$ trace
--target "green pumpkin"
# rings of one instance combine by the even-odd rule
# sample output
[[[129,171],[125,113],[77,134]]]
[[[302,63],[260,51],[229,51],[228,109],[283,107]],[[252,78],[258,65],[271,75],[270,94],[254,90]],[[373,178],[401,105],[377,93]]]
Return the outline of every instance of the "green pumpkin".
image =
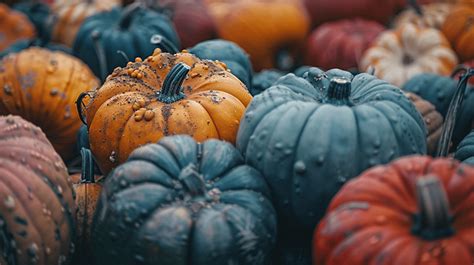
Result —
[[[45,38],[49,39],[51,34],[52,26],[54,21],[54,17],[51,14],[50,8],[45,4],[38,1],[26,1],[14,5],[13,8],[18,11],[24,13],[34,25],[38,36],[41,38]]]
[[[280,70],[274,69],[267,69],[269,70],[264,70],[254,75],[252,82],[252,87],[249,92],[254,96],[259,94],[265,90],[273,85],[278,79],[288,73],[286,73]],[[293,72],[296,76],[301,77],[312,67],[308,66],[302,66],[298,68]]]
[[[94,249],[97,263],[103,265],[158,264],[163,265],[216,264],[265,264],[276,239],[276,215],[269,198],[270,192],[265,180],[257,170],[245,164],[241,155],[230,143],[213,139],[199,144],[189,136],[180,135],[162,138],[157,144],[149,144],[135,150],[126,162],[112,171],[105,181],[93,224]]]
[[[274,195],[274,202],[281,221],[280,226],[294,235],[309,235],[323,215],[332,197],[346,181],[356,176],[367,168],[388,162],[400,156],[426,153],[426,131],[423,119],[409,100],[405,97],[400,89],[369,74],[360,74],[354,77],[351,73],[336,69],[325,72],[317,68],[312,68],[300,78],[293,74],[289,74],[281,78],[271,87],[254,98],[241,121],[237,139],[237,146],[244,156],[248,164],[260,170],[267,180]]]
[[[464,163],[469,164],[474,166],[474,131],[471,131],[460,143],[455,153],[454,158]]]
[[[249,88],[251,87],[252,79],[252,65],[249,58],[248,54],[239,46],[233,42],[228,41],[219,39],[214,40],[210,40],[202,42],[191,48],[189,48],[189,52],[193,54],[202,59],[217,60],[225,63],[228,69],[230,69],[232,74],[236,76],[240,80]]]
[[[109,11],[97,14],[88,18],[82,25],[79,30],[73,45],[73,54],[84,61],[91,69],[94,73],[104,81],[107,75],[111,73],[117,67],[122,67],[127,64],[128,59],[133,59],[137,57],[145,58],[153,53],[155,48],[160,48],[164,51],[173,53],[177,52],[175,47],[179,47],[179,40],[172,23],[167,16],[146,8],[139,3],[123,8],[115,8]],[[128,58],[121,56],[118,51],[123,52]]]
[[[65,53],[70,54],[72,53],[70,49],[69,48],[65,46],[60,44],[52,43],[46,41],[38,38],[34,39],[28,40],[20,40],[16,42],[1,52],[0,53],[0,58],[2,58],[12,53],[17,53],[34,46],[36,47],[40,47],[53,51],[60,51]]]

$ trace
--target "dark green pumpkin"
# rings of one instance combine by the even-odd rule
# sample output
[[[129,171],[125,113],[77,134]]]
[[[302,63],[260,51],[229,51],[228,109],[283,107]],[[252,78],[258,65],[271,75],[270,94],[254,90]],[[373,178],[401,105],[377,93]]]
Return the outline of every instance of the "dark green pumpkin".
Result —
[[[464,163],[469,164],[474,166],[474,131],[471,131],[461,142],[457,148],[457,149],[454,156],[455,158],[456,159]]]
[[[37,32],[37,35],[41,38],[49,38],[51,31],[54,18],[51,14],[50,8],[45,4],[40,1],[24,1],[26,2],[21,2],[13,6],[14,9],[21,12],[25,14],[34,25]]]
[[[16,53],[34,46],[39,47],[45,48],[49,50],[56,51],[60,51],[65,53],[70,54],[72,53],[70,49],[67,47],[63,45],[54,43],[47,42],[47,41],[36,38],[37,39],[25,40],[21,40],[16,42],[0,53],[0,58],[2,58],[7,55],[12,53]]]
[[[288,73],[286,73],[280,70],[274,69],[267,69],[269,70],[264,70],[254,75],[252,82],[252,87],[249,92],[254,96],[259,94],[265,90],[273,85],[278,79]],[[302,66],[298,68],[293,72],[296,76],[301,77],[312,67],[308,66]]]
[[[312,68],[301,78],[289,74],[279,79],[273,86],[254,98],[241,121],[237,139],[237,145],[250,165],[260,170],[267,180],[274,195],[274,202],[281,221],[279,226],[294,235],[308,235],[323,215],[332,197],[346,181],[356,176],[367,168],[390,161],[398,157],[410,154],[426,154],[426,131],[424,122],[412,103],[405,97],[400,89],[369,74],[360,74],[354,77],[348,72],[336,69],[325,72],[317,68]]]
[[[97,14],[88,18],[82,25],[79,30],[75,41],[73,45],[73,54],[84,61],[91,68],[93,72],[103,80],[117,67],[125,66],[128,60],[116,52],[121,51],[129,58],[133,60],[135,57],[145,58],[152,54],[155,48],[160,48],[164,51],[173,53],[177,52],[174,47],[180,47],[179,40],[172,23],[168,17],[164,15],[142,6],[139,2],[123,8],[115,8],[109,11]]]
[[[229,143],[213,139],[198,144],[189,136],[180,135],[162,138],[157,144],[149,144],[135,150],[129,157],[128,161],[115,169],[106,179],[94,219],[93,230],[95,255],[97,263],[103,265],[158,264],[162,265],[219,264],[265,264],[275,241],[276,231],[276,215],[269,198],[270,192],[264,179],[258,171],[246,165],[240,153]]]
[[[217,60],[225,63],[228,69],[230,69],[232,74],[236,76],[240,80],[250,89],[252,82],[252,65],[249,58],[248,54],[239,46],[233,42],[228,41],[219,39],[215,40],[210,40],[202,42],[191,48],[189,48],[189,52],[193,54],[202,59]]]

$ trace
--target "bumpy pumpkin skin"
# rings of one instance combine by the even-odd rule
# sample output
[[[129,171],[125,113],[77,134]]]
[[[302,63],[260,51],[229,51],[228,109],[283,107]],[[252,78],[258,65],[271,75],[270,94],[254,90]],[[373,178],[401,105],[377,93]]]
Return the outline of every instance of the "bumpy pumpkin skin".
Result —
[[[455,153],[454,158],[467,164],[472,165],[474,166],[474,133],[472,130],[461,142],[457,148],[456,152]]]
[[[455,6],[446,19],[446,20],[442,27],[443,32],[447,38],[458,55],[461,61],[466,61],[474,59],[474,48],[472,44],[474,41],[474,3],[471,2],[470,4],[459,4]]]
[[[75,102],[80,93],[98,86],[98,81],[86,65],[76,58],[61,52],[52,52],[42,48],[32,47],[21,52],[4,57],[0,63],[0,115],[11,114],[19,115],[42,128],[61,157],[67,161],[74,156],[76,136],[81,124],[76,108]]]
[[[413,103],[418,111],[422,116],[426,126],[427,132],[427,148],[428,154],[434,155],[437,149],[438,143],[441,136],[443,123],[443,117],[436,109],[434,105],[420,97],[415,94],[410,93],[406,93],[406,95]]]
[[[400,87],[407,81],[414,76],[423,73],[435,73],[446,76],[450,74],[458,62],[456,55],[448,42],[441,32],[432,28],[424,28],[409,24],[404,24],[395,30],[383,32],[374,43],[372,47],[368,49],[361,60],[360,67],[361,71],[366,71],[372,66],[375,70],[375,75],[380,78]]]
[[[412,8],[406,10],[396,17],[394,24],[394,28],[398,27],[406,23],[411,23],[421,27],[429,27],[439,29],[441,29],[449,13],[453,7],[453,5],[449,3],[431,3],[433,4],[422,5],[421,7],[422,15],[420,15]]]
[[[0,52],[15,42],[21,39],[25,39],[33,37],[35,35],[35,31],[34,27],[31,23],[26,16],[19,12],[13,10],[4,4],[0,3]]]
[[[86,109],[87,122],[89,129],[90,146],[103,173],[107,174],[112,168],[124,162],[132,151],[139,146],[148,143],[153,143],[165,136],[179,134],[187,134],[193,136],[196,140],[201,141],[211,138],[217,138],[234,143],[240,119],[252,97],[240,80],[227,71],[223,63],[199,59],[190,53],[178,53],[174,55],[156,49],[153,55],[144,60],[137,58],[135,63],[130,62],[126,68],[118,68],[108,78],[104,85],[92,93],[92,98]],[[171,103],[166,103],[158,100],[157,93],[161,91],[165,79],[171,68],[181,62],[191,67],[182,85],[184,98]]]
[[[0,116],[0,224],[0,244],[3,248],[0,252],[0,260],[4,260],[3,264],[35,264],[39,265],[66,264],[70,261],[70,254],[75,231],[73,214],[75,209],[72,187],[65,165],[48,140],[39,128],[17,116]]]
[[[213,139],[197,144],[191,137],[182,135],[163,138],[156,144],[150,144],[137,149],[130,155],[128,161],[118,167],[106,178],[93,224],[94,247],[97,264],[108,265],[150,264],[175,265],[204,264],[208,265],[237,264],[247,264],[264,265],[276,239],[276,215],[269,198],[270,192],[264,179],[258,171],[246,165],[240,153],[229,143]]]
[[[259,71],[268,68],[277,68],[287,67],[285,62],[280,62],[279,55],[284,53],[285,58],[294,61],[302,46],[309,28],[309,20],[303,5],[297,0],[255,0],[251,1],[243,0],[204,0],[217,25],[219,37],[236,43],[245,50],[249,54],[255,71]]]
[[[357,175],[368,167],[387,162],[400,156],[416,153],[426,154],[426,131],[422,118],[413,105],[398,88],[367,74],[360,74],[354,77],[348,72],[336,69],[324,72],[317,68],[312,68],[300,79],[291,74],[282,77],[270,88],[255,97],[247,109],[240,126],[237,138],[237,145],[250,165],[256,167],[266,178],[275,196],[274,203],[281,219],[280,225],[295,235],[299,230],[304,236],[313,229],[322,216],[333,195],[337,192],[344,182]],[[351,88],[353,93],[347,98],[333,101],[327,97],[330,80],[337,77],[352,81]]]
[[[323,265],[339,265],[384,264],[388,265],[451,264],[470,264],[474,259],[474,253],[471,247],[474,245],[472,224],[474,223],[472,188],[474,184],[474,168],[468,166],[460,165],[457,161],[449,159],[433,159],[429,157],[414,156],[400,159],[386,166],[381,166],[370,169],[357,178],[345,185],[332,201],[326,216],[319,225],[314,237],[314,264]],[[449,202],[452,219],[451,225],[455,234],[438,239],[425,239],[411,232],[419,210],[414,189],[416,181],[430,175],[437,176],[444,187]]]
[[[339,68],[343,69],[358,68],[358,64],[364,52],[369,48],[371,44],[384,29],[382,25],[374,21],[359,19],[346,20],[326,23],[313,30],[307,41],[305,59],[306,64],[316,66],[325,69]]]

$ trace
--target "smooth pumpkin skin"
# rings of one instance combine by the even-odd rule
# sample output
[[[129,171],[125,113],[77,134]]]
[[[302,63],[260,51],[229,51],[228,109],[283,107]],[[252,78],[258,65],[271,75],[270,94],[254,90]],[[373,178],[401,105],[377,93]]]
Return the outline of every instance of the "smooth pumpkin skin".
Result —
[[[179,135],[162,138],[157,144],[149,144],[135,150],[126,162],[115,169],[106,179],[93,223],[94,248],[98,264],[130,265],[138,263],[142,264],[181,265],[247,264],[264,265],[276,239],[276,216],[270,200],[270,192],[264,179],[258,171],[244,163],[242,156],[230,143],[213,139],[198,144],[189,136]],[[194,175],[186,174],[189,164],[194,164],[197,170]]]
[[[251,87],[253,70],[248,54],[236,44],[232,42],[220,39],[204,41],[187,50],[191,53],[202,59],[217,60],[223,62],[231,72],[234,75],[240,80],[249,88]]]
[[[300,52],[307,33],[309,29],[309,21],[305,8],[298,0],[204,0],[217,26],[219,37],[236,43],[245,50],[249,54],[255,71],[259,71],[263,69],[278,67],[277,62],[277,55],[280,51],[284,51],[296,61],[295,57]]]
[[[0,51],[5,49],[12,44],[18,40],[31,38],[35,36],[35,32],[34,25],[30,22],[26,16],[21,13],[9,8],[7,5],[0,3]]]
[[[0,115],[12,114],[19,115],[40,127],[48,137],[57,151],[65,161],[74,158],[77,133],[81,124],[76,108],[75,102],[78,96],[83,92],[90,90],[99,85],[98,81],[87,66],[78,59],[61,52],[53,52],[37,47],[33,47],[5,57],[0,62],[0,101]]]
[[[430,157],[416,156],[410,156],[396,161],[385,166],[374,167],[344,186],[332,201],[326,216],[321,222],[314,234],[313,253],[313,264],[324,265],[350,265],[373,264],[396,265],[401,264],[408,265],[431,264],[469,264],[474,260],[472,223],[474,222],[472,188],[474,184],[474,168],[463,165],[452,159],[434,159]],[[444,238],[433,240],[426,240],[412,233],[412,228],[414,224],[414,215],[419,212],[414,189],[416,180],[433,174],[438,177],[446,191],[449,202],[452,218],[452,226],[455,231],[454,235]]]
[[[1,256],[5,264],[35,264],[40,265],[63,264],[70,261],[71,245],[75,237],[74,216],[75,208],[72,185],[67,172],[67,168],[44,134],[41,129],[17,116],[0,116],[0,176],[0,220],[2,224],[0,228],[0,240],[2,247]]]
[[[0,59],[12,53],[17,53],[22,51],[31,47],[38,47],[46,49],[52,51],[60,51],[67,54],[71,54],[72,52],[69,48],[61,44],[51,43],[46,43],[42,40],[37,38],[35,39],[25,40],[21,40],[14,43],[0,53]]]
[[[461,61],[466,61],[474,59],[474,48],[472,44],[474,41],[474,3],[470,3],[462,4],[457,4],[449,14],[445,22],[442,27],[442,31],[451,44],[454,49],[458,55]]]
[[[127,67],[117,69],[106,81],[103,86],[92,93],[92,98],[86,109],[86,114],[89,131],[90,145],[101,171],[106,174],[114,167],[126,161],[129,154],[136,148],[141,145],[154,142],[165,136],[179,134],[187,134],[193,136],[196,140],[201,141],[211,138],[216,138],[235,143],[238,126],[246,107],[252,98],[241,81],[227,71],[224,64],[207,60],[201,60],[189,53],[178,53],[174,55],[156,49],[153,54],[144,60],[138,58],[135,63],[130,62]],[[166,76],[172,67],[180,62],[192,67],[187,78],[182,85],[185,98],[169,104],[159,101],[156,93],[160,91]],[[150,119],[146,121],[144,115],[149,115]],[[136,114],[141,118],[135,119]]]
[[[281,227],[295,235],[308,235],[323,215],[332,197],[347,180],[356,176],[368,167],[387,162],[400,156],[416,153],[426,154],[425,126],[422,118],[413,105],[398,88],[367,74],[360,74],[354,77],[348,72],[336,69],[325,72],[317,68],[310,68],[301,79],[290,74],[279,79],[274,85],[255,97],[247,109],[241,122],[237,138],[237,146],[246,159],[247,163],[261,171],[266,178],[274,194],[274,201],[280,220]],[[327,103],[327,94],[330,78],[343,77],[351,81],[352,93],[349,99],[355,106],[339,106]]]
[[[265,90],[273,85],[278,79],[286,74],[285,72],[277,70],[278,69],[267,69],[255,74],[253,79],[252,82],[252,86],[250,90],[250,94],[251,93],[253,97],[259,94]]]
[[[74,41],[73,50],[74,55],[83,60],[102,81],[117,67],[123,67],[128,61],[116,52],[122,51],[132,60],[136,57],[146,57],[152,54],[157,45],[149,42],[153,35],[161,35],[169,41],[176,47],[180,47],[179,40],[171,21],[168,17],[152,10],[143,7],[139,7],[127,15],[127,8],[113,8],[112,10],[95,15],[86,20],[78,31],[76,40]],[[92,36],[96,31],[99,36],[98,44],[103,48],[106,64],[106,73],[102,73],[98,56]],[[172,52],[170,49],[165,52]]]
[[[395,28],[400,26],[406,23],[410,23],[414,24],[418,26],[430,27],[432,28],[441,29],[448,15],[453,8],[453,4],[449,3],[438,3],[434,2],[436,3],[432,3],[420,6],[422,11],[423,15],[420,16],[413,8],[409,8],[398,15],[395,19],[393,26]]]
[[[33,24],[39,37],[46,36],[49,40],[52,29],[51,26],[53,25],[50,20],[54,20],[51,16],[51,11],[48,5],[40,1],[29,1],[27,2],[21,2],[13,6],[13,10],[14,9],[21,12],[26,15]]]
[[[471,131],[460,143],[458,146],[456,151],[454,155],[454,158],[464,163],[474,166],[474,131]]]

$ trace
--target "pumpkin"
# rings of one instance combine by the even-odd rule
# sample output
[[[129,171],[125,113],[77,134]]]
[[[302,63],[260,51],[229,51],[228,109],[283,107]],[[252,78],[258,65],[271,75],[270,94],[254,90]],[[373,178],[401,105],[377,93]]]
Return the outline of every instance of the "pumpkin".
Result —
[[[82,168],[80,173],[71,176],[74,185],[76,209],[76,229],[77,233],[76,248],[76,257],[75,261],[79,264],[90,264],[91,260],[91,229],[93,217],[95,213],[97,204],[102,188],[102,180],[101,176],[95,175],[94,166],[94,160],[91,151],[85,148],[81,148],[82,164]]]
[[[52,40],[55,42],[61,43],[67,46],[72,47],[79,29],[87,18],[93,15],[110,10],[114,7],[120,4],[120,0],[59,0],[55,0],[51,8],[53,13],[56,17],[55,25],[52,31]]]
[[[156,144],[149,144],[135,150],[126,162],[115,169],[105,180],[93,224],[94,247],[97,264],[109,265],[150,264],[175,265],[198,264],[247,264],[264,265],[276,239],[276,215],[270,200],[270,192],[264,179],[258,171],[244,163],[242,156],[230,143],[213,139],[198,143],[189,136],[179,135],[163,138]]]
[[[73,249],[72,244],[75,235],[73,214],[75,209],[72,187],[65,165],[44,134],[39,128],[17,116],[0,116],[0,202],[0,242],[1,247],[0,260],[4,264],[35,264],[39,265],[66,264],[70,259],[70,255]]]
[[[234,75],[241,80],[249,89],[251,86],[253,69],[252,71],[252,65],[250,61],[247,53],[243,50],[235,43],[219,39],[202,42],[195,46],[191,48],[189,48],[189,52],[195,55],[201,59],[217,60],[223,62],[231,72]]]
[[[328,22],[318,27],[312,32],[307,41],[305,57],[306,64],[320,67],[325,69],[338,68],[344,69],[357,68],[363,53],[369,48],[371,44],[384,29],[382,25],[374,21],[359,19],[347,19],[333,22]]]
[[[179,40],[170,20],[166,16],[146,8],[139,3],[135,3],[125,8],[115,8],[110,11],[98,14],[87,19],[83,24],[77,34],[77,38],[73,46],[73,53],[91,67],[92,71],[104,81],[107,76],[118,66],[123,66],[129,61],[118,54],[117,51],[121,51],[131,58],[149,56],[157,46],[168,52],[177,52],[174,47],[179,47]]]
[[[13,10],[4,4],[0,3],[0,52],[18,40],[23,39],[30,38],[35,35],[35,30],[33,25],[29,22],[28,18],[21,13]]]
[[[406,23],[411,23],[421,27],[429,27],[439,29],[440,30],[453,6],[452,4],[448,3],[434,3],[430,4],[419,6],[415,8],[411,8],[404,11],[397,16],[393,24],[395,28],[400,26]]]
[[[297,55],[309,29],[309,20],[303,5],[297,0],[205,0],[208,8],[216,23],[219,37],[234,42],[244,49],[250,56],[255,71],[259,71],[265,68],[278,68],[284,70],[289,70],[296,65]]]
[[[308,235],[323,215],[331,198],[347,180],[355,176],[370,166],[387,162],[400,156],[416,153],[422,154],[426,153],[426,134],[425,125],[422,118],[408,98],[404,96],[401,90],[369,74],[360,74],[354,77],[348,72],[336,69],[325,72],[317,68],[311,68],[300,78],[290,74],[280,78],[274,85],[255,97],[247,109],[240,125],[237,138],[237,146],[250,165],[261,171],[266,178],[274,195],[274,203],[280,218],[280,225],[295,235]]]
[[[134,63],[130,62],[127,67],[117,69],[108,78],[102,87],[92,92],[90,101],[86,105],[85,111],[87,122],[91,149],[102,172],[106,174],[114,167],[126,161],[129,154],[140,145],[155,142],[164,136],[179,134],[187,134],[193,136],[196,140],[201,141],[211,138],[217,138],[234,143],[240,119],[251,98],[246,88],[237,78],[227,71],[224,64],[207,60],[202,61],[190,53],[178,53],[174,55],[157,50],[143,61],[138,57]]]
[[[458,146],[454,155],[454,158],[467,164],[472,165],[474,166],[474,131],[471,131],[460,143]]]
[[[38,1],[31,1],[27,2],[21,2],[13,6],[14,9],[21,12],[26,15],[33,24],[36,30],[37,34],[40,38],[45,38],[49,40],[54,21],[49,6],[42,2]]]
[[[402,26],[394,30],[387,31],[381,34],[375,42],[373,46],[366,51],[361,60],[360,67],[362,71],[367,71],[369,67],[374,67],[376,76],[389,82],[397,86],[401,86],[412,77],[421,73],[436,73],[442,75],[449,75],[457,64],[457,58],[443,34],[437,30],[432,28],[424,28],[409,24],[403,24]]]
[[[33,47],[5,57],[0,62],[0,115],[9,114],[19,115],[41,127],[52,143],[58,153],[67,161],[73,157],[76,141],[76,136],[81,124],[75,105],[76,98],[83,92],[98,86],[98,81],[86,65],[76,58],[61,52],[52,52],[41,48]]]
[[[27,39],[18,41],[14,43],[10,46],[1,52],[0,53],[0,59],[12,53],[17,53],[26,49],[33,47],[38,47],[46,49],[52,51],[60,51],[64,53],[71,54],[71,50],[67,47],[61,44],[53,43],[47,41],[49,40],[46,40],[38,38],[33,38],[35,39]]]
[[[463,70],[467,70],[470,68],[474,68],[474,59],[469,61],[462,63],[464,64],[459,65],[457,69],[456,68],[452,75],[455,80],[459,80],[459,78],[463,72]],[[469,84],[470,86],[474,86],[474,79],[471,79],[469,82]]]
[[[451,44],[454,49],[459,57],[461,61],[466,61],[474,59],[474,48],[472,44],[474,41],[474,5],[471,0],[470,4],[459,4],[455,6],[446,19],[446,20],[442,27],[442,31]]]
[[[422,116],[426,126],[427,133],[427,146],[428,154],[435,154],[441,134],[442,130],[443,122],[443,117],[435,108],[430,102],[425,100],[419,96],[415,94],[409,93],[404,94],[412,101],[418,111]]]
[[[313,249],[314,265],[350,264],[354,265],[365,264],[402,264],[406,265],[423,264],[470,264],[474,260],[472,223],[474,222],[474,213],[472,192],[474,183],[474,168],[462,165],[452,159],[434,159],[422,156],[413,156],[400,159],[388,165],[372,168],[344,186],[331,202],[326,217],[321,221],[315,233]]]
[[[269,70],[264,70],[254,75],[252,82],[252,85],[250,90],[249,90],[253,97],[261,93],[265,90],[273,85],[278,79],[286,74],[286,73],[276,69],[267,69]]]

